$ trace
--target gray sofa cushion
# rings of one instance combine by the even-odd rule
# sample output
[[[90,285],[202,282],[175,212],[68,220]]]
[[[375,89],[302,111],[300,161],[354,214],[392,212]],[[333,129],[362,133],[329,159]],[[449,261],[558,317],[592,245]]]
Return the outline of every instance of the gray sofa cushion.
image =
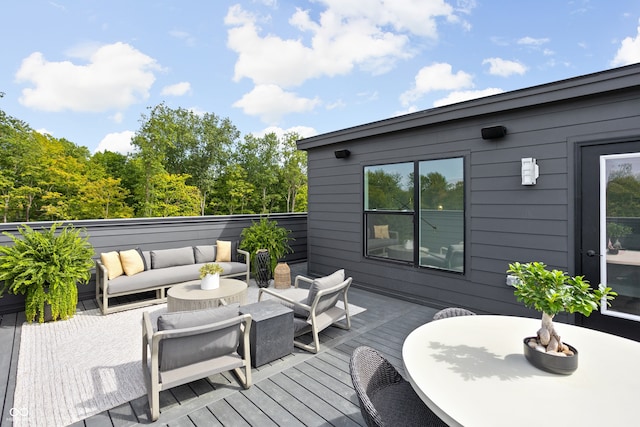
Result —
[[[152,269],[156,269],[177,266],[181,266],[189,264],[195,264],[195,260],[193,248],[190,246],[179,248],[171,249],[155,250],[151,251],[151,263]]]
[[[208,333],[160,341],[159,357],[160,370],[165,371],[189,365],[235,352],[238,347],[241,333],[240,324]],[[158,331],[180,329],[211,324],[235,317],[239,315],[239,309],[237,305],[202,310],[164,314],[158,318],[157,325]]]
[[[151,269],[151,256],[150,251],[141,251],[143,258],[145,262],[145,271]]]
[[[114,294],[124,292],[134,292],[149,288],[154,288],[199,279],[199,269],[200,265],[196,264],[177,266],[169,268],[157,269],[153,269],[131,276],[127,276],[123,275],[109,281],[108,294]]]
[[[216,245],[202,245],[200,246],[196,246],[193,248],[195,257],[195,263],[211,263],[215,261],[216,253]]]
[[[129,276],[123,275],[113,279],[109,280],[108,294],[116,294],[122,292],[133,292],[143,290],[149,288],[155,288],[199,279],[199,269],[203,264],[188,264],[190,265],[175,266],[170,268],[154,269],[148,270],[133,276]],[[223,269],[222,276],[233,274],[237,274],[246,272],[246,265],[242,263],[231,262],[229,263],[218,263]]]

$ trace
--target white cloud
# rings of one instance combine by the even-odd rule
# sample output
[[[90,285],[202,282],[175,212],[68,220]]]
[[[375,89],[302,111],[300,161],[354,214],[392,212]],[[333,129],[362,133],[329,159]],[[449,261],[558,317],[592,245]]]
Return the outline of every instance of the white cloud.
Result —
[[[56,112],[68,110],[72,111],[99,112],[115,109],[122,109],[148,98],[150,89],[155,80],[154,71],[161,69],[155,60],[127,44],[118,42],[110,45],[105,45],[91,52],[83,65],[78,65],[69,61],[53,62],[47,61],[41,52],[35,52],[23,60],[15,77],[18,83],[27,82],[34,86],[23,89],[19,102],[24,106],[40,110]]]
[[[122,112],[118,112],[113,115],[109,117],[113,122],[119,124],[123,122],[124,116]]]
[[[169,35],[177,39],[184,41],[186,45],[190,47],[195,46],[196,42],[196,38],[194,37],[189,33],[184,31],[177,30],[173,30],[169,32]]]
[[[325,109],[327,110],[342,109],[346,107],[346,103],[341,99],[338,99],[337,101],[330,103],[326,103],[325,105]]]
[[[549,42],[551,40],[547,38],[535,38],[527,36],[522,38],[517,41],[518,44],[532,46],[536,46],[534,47],[540,46]]]
[[[318,133],[315,129],[310,127],[304,126],[296,126],[285,129],[275,126],[270,126],[258,132],[252,132],[253,135],[257,137],[262,137],[267,134],[272,133],[276,134],[280,138],[287,134],[297,133],[301,138],[306,138],[317,135]]]
[[[228,46],[239,54],[235,65],[234,80],[238,81],[247,77],[256,84],[275,84],[284,88],[297,86],[310,79],[326,76],[348,75],[356,66],[375,74],[383,73],[392,68],[395,61],[400,58],[407,58],[411,56],[406,50],[408,39],[405,35],[385,32],[363,17],[345,17],[330,9],[322,13],[320,23],[313,22],[307,11],[298,10],[290,19],[290,23],[303,33],[312,33],[311,46],[306,46],[301,39],[284,39],[271,35],[262,37],[256,24],[257,18],[244,11],[237,5],[230,9],[225,22],[235,26],[228,31]]]
[[[391,115],[394,117],[400,116],[416,112],[417,111],[419,111],[417,106],[413,105],[412,105],[402,110],[396,111]]]
[[[134,151],[134,146],[130,143],[135,134],[136,133],[132,131],[125,131],[117,133],[108,133],[101,141],[93,153],[105,151],[117,152],[125,155]]]
[[[386,73],[395,66],[396,61],[409,58],[417,53],[409,47],[410,37],[416,36],[432,40],[438,39],[438,20],[461,23],[458,14],[467,13],[476,5],[474,0],[460,1],[460,9],[455,9],[443,0],[424,1],[418,0],[370,0],[366,1],[318,0],[324,9],[317,15],[298,7],[289,19],[289,25],[299,32],[298,37],[285,39],[271,34],[264,35],[259,25],[260,18],[237,5],[230,7],[224,22],[229,28],[227,46],[238,54],[234,72],[234,82],[248,77],[256,86],[272,87],[277,85],[283,94],[285,88],[299,86],[309,79],[347,75],[357,69],[376,75]],[[235,104],[244,108],[246,114],[258,114],[264,116],[265,107],[253,112],[247,106],[248,98],[253,98],[252,105],[258,102],[252,94],[257,88]],[[307,100],[301,103],[297,97],[293,112],[317,104],[316,100]]]
[[[176,84],[163,87],[162,92],[161,90],[161,95],[180,96],[184,95],[191,91],[191,84],[188,82],[181,82]]]
[[[260,116],[263,121],[267,123],[277,123],[284,114],[305,112],[313,110],[321,101],[317,98],[313,99],[300,97],[294,93],[285,91],[275,85],[258,85],[250,92],[246,94],[239,100],[234,103],[233,106],[242,109],[246,114],[254,116]]]
[[[53,132],[50,131],[44,128],[40,128],[35,131],[43,135],[49,135],[53,136]]]
[[[626,37],[622,42],[614,58],[611,62],[611,66],[622,66],[640,62],[640,21],[637,29],[637,33],[635,37]]]
[[[402,105],[406,107],[428,93],[433,91],[444,90],[455,90],[473,87],[473,76],[460,70],[454,74],[451,65],[446,63],[437,63],[422,68],[415,77],[415,83],[413,88],[401,94],[400,99]]]
[[[497,94],[504,92],[502,89],[496,88],[488,88],[483,90],[467,91],[454,91],[444,98],[435,101],[433,104],[434,107],[438,107],[452,104],[465,101],[484,97]]]
[[[527,71],[527,67],[520,63],[516,61],[505,60],[500,58],[490,58],[483,60],[482,64],[490,64],[489,74],[496,75],[504,77],[508,77],[515,74],[523,75]]]

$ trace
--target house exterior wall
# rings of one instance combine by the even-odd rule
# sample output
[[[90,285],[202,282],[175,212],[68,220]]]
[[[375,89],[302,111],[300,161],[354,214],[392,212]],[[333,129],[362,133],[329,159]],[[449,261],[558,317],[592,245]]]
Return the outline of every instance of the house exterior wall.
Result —
[[[298,148],[308,151],[308,268],[312,273],[325,274],[344,267],[356,286],[439,307],[460,306],[483,312],[521,315],[533,313],[514,300],[513,289],[506,285],[506,271],[510,262],[542,261],[551,267],[573,272],[575,268],[575,222],[576,152],[578,144],[605,142],[618,139],[640,139],[640,66],[630,66],[597,74],[425,111],[298,141]],[[379,164],[455,157],[465,157],[465,273],[460,274],[364,257],[363,196],[364,167]],[[536,157],[540,170],[540,176],[535,186],[521,186],[521,158]],[[481,139],[481,127],[504,125],[508,134],[502,139],[486,140]],[[345,159],[334,158],[334,150],[348,149],[352,155]]]
[[[94,259],[99,259],[101,253],[116,250],[123,250],[138,247],[143,250],[174,248],[200,245],[215,244],[216,240],[240,240],[240,234],[244,228],[251,226],[254,221],[259,221],[261,215],[234,215],[229,216],[123,219],[74,221],[73,225],[78,228],[85,228],[95,252]],[[267,216],[286,229],[291,231],[290,236],[294,238],[290,243],[294,253],[285,256],[288,263],[307,259],[307,218],[306,213],[293,213],[291,214],[271,214]],[[0,314],[20,311],[24,310],[24,296],[5,294],[0,300]],[[95,272],[94,270],[90,284],[78,286],[80,300],[95,298]],[[7,232],[14,235],[18,235],[16,223],[0,224],[0,232]],[[51,226],[52,222],[35,222],[27,224],[35,230]],[[0,245],[12,244],[10,238],[0,233]]]

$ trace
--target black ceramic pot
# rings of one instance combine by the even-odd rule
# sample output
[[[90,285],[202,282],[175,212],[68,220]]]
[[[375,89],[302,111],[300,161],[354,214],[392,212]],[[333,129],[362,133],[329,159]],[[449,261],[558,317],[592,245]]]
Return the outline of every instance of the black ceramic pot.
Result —
[[[566,375],[573,373],[578,368],[578,351],[572,346],[564,342],[574,354],[573,356],[559,356],[539,351],[529,346],[528,342],[531,340],[536,340],[536,337],[528,337],[524,339],[524,354],[527,360],[533,365],[539,369],[552,373]]]

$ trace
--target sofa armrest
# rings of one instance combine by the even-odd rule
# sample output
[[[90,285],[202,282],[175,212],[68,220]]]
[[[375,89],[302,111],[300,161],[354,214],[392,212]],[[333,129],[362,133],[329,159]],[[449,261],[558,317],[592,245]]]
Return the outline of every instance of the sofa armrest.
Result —
[[[97,290],[100,287],[106,291],[108,280],[108,272],[106,268],[99,259],[95,260],[96,270],[96,286]]]
[[[237,249],[237,253],[240,255],[244,256],[245,261],[244,263],[248,265],[249,265],[250,261],[250,256],[249,252],[241,249]]]

